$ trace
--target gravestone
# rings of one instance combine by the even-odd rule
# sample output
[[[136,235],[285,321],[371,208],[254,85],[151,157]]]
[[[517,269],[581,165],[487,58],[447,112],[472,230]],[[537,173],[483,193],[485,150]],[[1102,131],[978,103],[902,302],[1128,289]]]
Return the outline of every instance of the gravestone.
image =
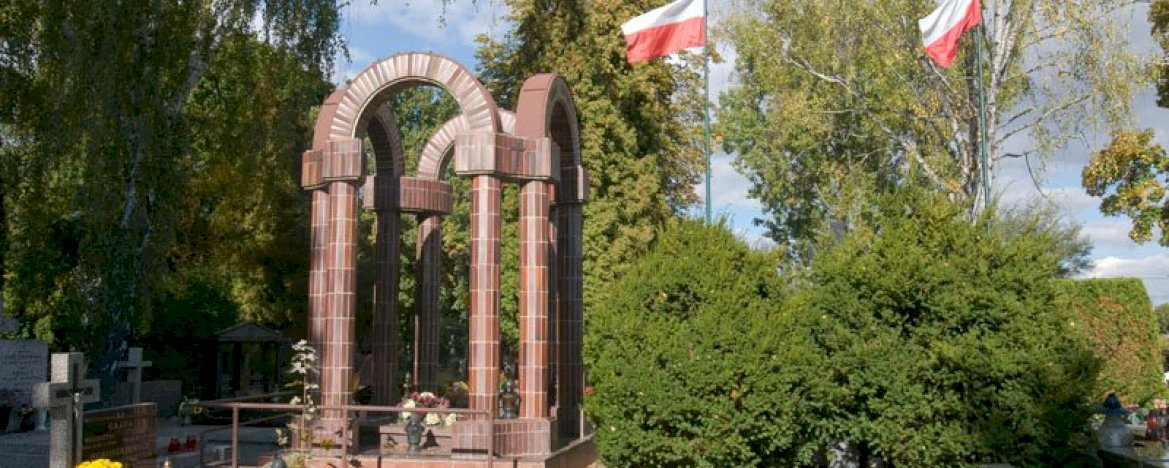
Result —
[[[0,389],[6,389],[18,392],[22,399],[21,403],[29,403],[31,399],[31,392],[35,384],[46,382],[49,356],[47,343],[37,340],[0,340]]]
[[[130,385],[131,401],[133,405],[141,402],[141,381],[142,369],[151,366],[152,362],[142,360],[142,349],[137,347],[130,347],[127,352],[127,360],[123,361],[118,361],[118,365],[122,368],[126,369],[127,377],[126,382]]]
[[[89,460],[104,458],[132,464],[137,461],[153,458],[156,442],[158,409],[155,403],[141,403],[120,407],[86,412],[84,416],[82,446],[82,459]]]
[[[50,439],[49,468],[72,468],[81,462],[82,442],[82,408],[84,404],[98,401],[100,388],[97,379],[84,379],[86,365],[83,353],[72,352],[70,353],[54,353],[51,359],[51,382],[35,384],[33,396],[34,407],[50,408],[51,428]]]

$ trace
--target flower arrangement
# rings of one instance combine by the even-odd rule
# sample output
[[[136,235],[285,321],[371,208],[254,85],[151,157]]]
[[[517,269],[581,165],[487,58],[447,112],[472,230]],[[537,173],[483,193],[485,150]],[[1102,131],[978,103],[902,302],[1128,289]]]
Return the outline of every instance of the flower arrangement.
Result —
[[[411,394],[403,398],[398,406],[406,409],[417,408],[436,408],[443,409],[451,407],[449,401],[445,398],[439,397],[430,392],[412,392]],[[439,425],[450,426],[457,420],[457,414],[453,413],[449,413],[444,417],[436,412],[430,412],[425,414],[423,421],[426,426],[435,426]],[[400,421],[406,421],[412,416],[412,412],[404,411],[400,413]]]
[[[180,417],[189,418],[193,416],[202,414],[206,410],[199,404],[201,400],[188,396],[183,398],[178,407],[178,413]]]
[[[115,462],[108,459],[95,459],[97,460],[86,461],[77,465],[76,468],[123,468],[123,464],[119,462]]]

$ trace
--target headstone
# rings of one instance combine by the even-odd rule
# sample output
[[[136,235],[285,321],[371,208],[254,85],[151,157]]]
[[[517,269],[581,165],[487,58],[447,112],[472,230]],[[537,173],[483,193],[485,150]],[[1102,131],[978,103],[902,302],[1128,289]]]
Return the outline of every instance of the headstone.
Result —
[[[86,412],[84,416],[82,450],[83,460],[91,460],[104,458],[128,463],[153,458],[156,442],[158,409],[156,403],[142,403],[120,407]]]
[[[84,404],[99,401],[99,382],[94,379],[83,379],[86,371],[86,366],[83,353],[72,352],[70,353],[53,353],[51,365],[51,382],[35,384],[33,398],[34,406],[50,409],[51,426],[50,439],[49,468],[72,468],[81,462],[82,442],[82,408]]]
[[[126,361],[118,361],[118,365],[122,368],[126,369],[127,375],[127,382],[130,386],[131,398],[131,403],[136,404],[141,402],[141,379],[142,369],[151,366],[152,361],[142,361],[142,349],[137,347],[132,347],[128,349]]]
[[[0,388],[17,392],[18,404],[31,402],[32,389],[35,384],[46,382],[49,356],[47,343],[39,340],[0,340]]]

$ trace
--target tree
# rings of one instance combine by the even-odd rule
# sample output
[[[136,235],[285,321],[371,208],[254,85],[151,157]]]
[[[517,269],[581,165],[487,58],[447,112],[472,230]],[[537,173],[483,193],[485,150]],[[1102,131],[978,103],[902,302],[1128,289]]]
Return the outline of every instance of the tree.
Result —
[[[647,254],[633,263],[621,278],[610,285],[611,292],[591,310],[584,351],[594,393],[586,399],[585,410],[598,429],[595,434],[599,455],[607,466],[795,466],[810,455],[810,409],[824,402],[808,401],[809,389],[827,380],[815,377],[819,369],[809,351],[814,346],[805,333],[789,334],[775,326],[784,312],[779,306],[784,292],[775,255],[755,251],[730,233],[724,221],[712,226],[692,219],[671,222],[655,239]]]
[[[1134,242],[1147,242],[1153,238],[1153,227],[1159,228],[1161,234],[1157,241],[1162,245],[1169,246],[1169,197],[1166,193],[1169,182],[1169,160],[1164,149],[1155,142],[1153,131],[1123,131],[1115,133],[1108,147],[1094,154],[1082,174],[1083,185],[1089,195],[1104,197],[1099,208],[1107,216],[1125,215],[1133,221],[1129,236]]]
[[[481,76],[503,108],[512,109],[523,80],[535,73],[552,72],[564,75],[573,93],[581,128],[582,163],[589,175],[591,201],[585,207],[584,244],[585,308],[589,310],[625,265],[642,253],[664,221],[697,201],[692,186],[697,183],[701,158],[693,101],[684,98],[698,79],[692,68],[673,67],[660,60],[631,65],[625,60],[624,41],[619,29],[621,22],[664,2],[592,2],[533,0],[509,0],[513,30],[500,42],[485,40],[479,52]]]
[[[727,151],[737,153],[736,167],[752,181],[751,196],[761,199],[767,218],[757,221],[796,258],[803,258],[816,233],[832,222],[849,229],[863,194],[907,183],[921,183],[954,197],[972,214],[984,205],[980,188],[997,163],[1008,158],[1044,158],[1057,152],[1083,131],[1101,123],[1113,127],[1127,122],[1130,94],[1144,82],[1142,61],[1127,48],[1124,23],[1114,18],[1131,2],[1120,0],[1090,0],[1068,8],[1066,3],[1052,0],[987,0],[983,15],[986,26],[967,33],[956,66],[942,70],[924,55],[917,21],[936,7],[934,2],[910,0],[879,2],[825,2],[814,0],[742,0],[730,10],[722,32],[735,49],[737,81],[722,97],[718,117]],[[980,161],[977,71],[981,65],[987,106],[986,168]],[[1006,145],[1015,135],[1031,137],[1035,147],[1009,152]],[[987,47],[980,64],[973,53],[975,36],[982,36]]]
[[[341,45],[338,35],[339,5],[334,1],[227,0],[214,2],[9,2],[0,12],[0,29],[9,34],[0,66],[1,85],[0,122],[4,129],[4,195],[8,250],[4,256],[6,309],[26,323],[26,332],[50,341],[54,348],[84,349],[90,354],[94,369],[108,384],[130,338],[146,330],[155,305],[164,295],[188,183],[200,177],[181,170],[198,128],[187,105],[221,52],[249,36],[259,35],[266,44],[288,55],[300,69],[326,76]],[[264,26],[253,31],[252,22],[259,18]],[[51,227],[60,235],[45,238]]]
[[[1114,133],[1108,146],[1094,154],[1082,173],[1082,184],[1090,195],[1103,198],[1099,209],[1107,216],[1125,216],[1131,219],[1132,225],[1129,236],[1134,242],[1146,242],[1153,239],[1155,225],[1160,232],[1158,244],[1169,247],[1169,196],[1165,195],[1169,187],[1169,160],[1163,147],[1156,142],[1153,131],[1122,130]],[[1169,108],[1169,0],[1156,0],[1148,11],[1153,35],[1162,47],[1164,59],[1153,70],[1157,83],[1159,106]]]
[[[803,421],[809,431],[822,437],[815,444],[848,441],[863,458],[878,458],[897,466],[950,466],[1006,462],[1018,466],[1062,466],[1076,448],[1068,440],[1082,430],[1097,396],[1099,365],[1087,340],[1074,332],[1059,302],[1055,280],[1065,259],[1055,246],[1061,237],[1048,220],[1033,218],[1023,224],[1002,223],[993,207],[971,222],[965,207],[923,190],[901,190],[881,196],[863,215],[864,222],[815,258],[785,303],[788,313],[774,326],[781,335],[807,335],[820,364],[807,379],[817,384],[801,389],[814,403],[815,413]]]

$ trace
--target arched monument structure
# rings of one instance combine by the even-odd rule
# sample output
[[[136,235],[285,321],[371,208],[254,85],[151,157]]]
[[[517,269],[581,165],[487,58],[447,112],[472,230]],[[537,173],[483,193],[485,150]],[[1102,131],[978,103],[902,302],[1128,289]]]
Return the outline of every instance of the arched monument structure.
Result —
[[[496,420],[494,452],[505,455],[546,455],[583,436],[579,405],[583,398],[581,244],[582,206],[587,200],[587,180],[581,162],[578,124],[570,90],[562,78],[549,74],[534,75],[523,84],[515,114],[499,110],[487,90],[469,71],[449,58],[429,53],[403,53],[375,63],[324,101],[316,124],[312,149],[303,154],[302,186],[312,192],[309,322],[310,339],[321,349],[321,404],[328,406],[352,404],[352,381],[356,336],[355,316],[358,215],[358,189],[365,186],[365,207],[377,211],[376,269],[373,329],[373,392],[375,405],[396,403],[396,363],[399,215],[410,212],[418,217],[417,312],[413,374],[421,388],[434,389],[438,350],[438,295],[441,248],[440,217],[452,211],[451,185],[443,180],[444,169],[453,159],[455,175],[470,178],[470,287],[468,343],[469,408],[496,412],[500,370],[500,311],[501,189],[504,182],[520,185],[520,250],[518,390],[522,398],[518,419]],[[426,85],[441,87],[457,100],[461,113],[434,133],[420,156],[416,175],[405,176],[400,133],[385,103],[394,93],[405,88]],[[482,451],[488,449],[489,419],[473,418],[455,424],[453,445],[457,451]],[[362,138],[368,136],[375,154],[376,175],[365,178]],[[346,421],[343,411],[323,411],[322,430],[331,431]]]

